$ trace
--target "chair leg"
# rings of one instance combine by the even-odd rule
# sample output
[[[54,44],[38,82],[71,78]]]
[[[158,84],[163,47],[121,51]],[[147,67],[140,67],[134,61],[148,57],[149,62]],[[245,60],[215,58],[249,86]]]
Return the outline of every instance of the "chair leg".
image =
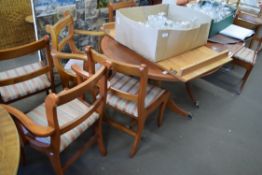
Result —
[[[157,119],[157,124],[159,128],[161,125],[162,125],[164,113],[168,100],[170,96],[169,92],[168,94],[167,92],[164,96],[164,98],[163,102],[160,107],[159,113]]]
[[[97,142],[99,150],[101,155],[105,156],[107,153],[107,151],[105,147],[103,135],[102,128],[102,122],[103,122],[101,118],[97,123],[96,126],[96,130]]]
[[[250,74],[253,68],[252,66],[251,68],[247,69],[247,70],[242,79],[242,82],[240,86],[240,92],[241,92]]]
[[[134,157],[138,149],[138,146],[141,140],[142,133],[144,126],[144,121],[142,120],[140,121],[138,121],[138,126],[134,142],[131,148],[131,150],[129,154],[130,158]]]
[[[133,129],[135,124],[137,123],[137,120],[133,118],[130,118],[130,122],[129,129]]]
[[[59,153],[49,153],[53,155],[48,155],[48,156],[53,167],[57,175],[62,175],[64,174],[63,171],[60,159],[60,157]]]
[[[23,163],[21,164],[25,166],[26,164],[26,158],[25,154],[24,145],[21,145],[20,148],[21,153],[20,154],[21,158],[20,156],[20,162]]]

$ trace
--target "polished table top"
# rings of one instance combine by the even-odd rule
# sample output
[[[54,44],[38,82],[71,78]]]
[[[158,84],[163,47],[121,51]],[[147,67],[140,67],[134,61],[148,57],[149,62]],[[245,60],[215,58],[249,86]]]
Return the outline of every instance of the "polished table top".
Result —
[[[0,174],[7,175],[16,175],[17,173],[19,163],[20,155],[20,148],[18,130],[17,132],[16,126],[14,122],[8,112],[0,105]]]
[[[148,66],[149,72],[149,77],[150,79],[159,80],[176,81],[176,80],[173,75],[167,74],[165,73],[163,69],[162,69],[154,63],[151,62],[135,52],[124,46],[119,43],[112,38],[108,36],[104,36],[101,42],[101,48],[103,53],[108,57],[115,60],[120,61],[131,64],[138,65],[144,64]]]
[[[142,56],[138,54],[130,49],[117,42],[114,38],[111,37],[106,35],[107,36],[104,36],[101,42],[101,49],[104,54],[108,57],[112,59],[136,65],[144,64],[148,66],[149,72],[148,72],[150,80],[151,79],[165,81],[182,81],[179,77],[173,74],[168,73],[166,70],[157,64],[150,61],[146,59]],[[230,44],[224,45],[222,44],[212,43],[208,42],[207,47],[208,47],[215,51],[220,52],[226,50],[228,50],[231,56],[233,54],[241,48],[243,44],[242,43],[236,44]]]

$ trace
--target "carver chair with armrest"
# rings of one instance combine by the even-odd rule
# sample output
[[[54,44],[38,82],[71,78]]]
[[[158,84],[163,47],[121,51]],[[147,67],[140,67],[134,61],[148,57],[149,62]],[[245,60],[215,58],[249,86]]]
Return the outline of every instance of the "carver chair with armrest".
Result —
[[[53,73],[52,69],[53,67],[53,63],[51,58],[49,44],[49,39],[47,35],[38,41],[36,41],[31,43],[16,47],[2,50],[0,50],[0,60],[1,64],[5,64],[4,61],[23,59],[30,55],[32,58],[33,54],[37,55],[37,51],[43,51],[45,57],[44,61],[39,61],[22,66],[10,69],[4,71],[0,71],[0,103],[8,104],[43,91],[47,91],[51,89],[53,92],[55,91]]]
[[[109,22],[113,22],[114,20],[114,14],[116,10],[123,8],[132,7],[136,6],[136,5],[135,1],[131,0],[127,0],[129,1],[117,2],[110,2],[108,5],[108,14]]]
[[[134,141],[130,151],[130,157],[133,157],[137,152],[145,122],[149,115],[149,114],[159,108],[159,113],[157,118],[157,122],[158,126],[161,126],[166,105],[170,95],[168,91],[152,85],[148,83],[148,68],[144,65],[136,66],[128,64],[118,62],[111,60],[103,55],[98,53],[90,47],[86,47],[86,51],[89,58],[88,62],[90,74],[93,74],[95,71],[94,67],[95,63],[99,63],[103,65],[109,65],[113,72],[110,78],[107,99],[107,105],[125,114],[131,118],[130,128],[125,126],[111,117],[107,119],[108,123],[112,126],[134,137]],[[88,78],[85,72],[78,70],[74,69],[78,76],[84,78]],[[137,125],[136,129],[133,127],[136,123]]]
[[[86,35],[96,37],[102,37],[105,33],[101,31],[92,31],[80,30],[74,29],[74,24],[73,17],[67,12],[65,12],[64,16],[65,17],[60,20],[54,25],[47,25],[46,27],[46,31],[51,34],[52,51],[52,55],[54,55],[54,64],[61,78],[62,84],[64,88],[70,87],[73,85],[71,84],[76,84],[76,77],[74,73],[71,69],[71,65],[73,64],[77,64],[81,67],[83,68],[84,67],[84,63],[87,59],[86,55],[78,49],[75,43],[74,38],[75,35]],[[67,46],[69,46],[71,53],[67,53],[63,52],[63,49]],[[64,65],[62,64],[62,60],[70,60]],[[62,35],[67,35],[63,37]]]
[[[2,105],[13,117],[17,125],[24,144],[25,143],[29,142],[31,146],[37,150],[42,152],[47,155],[50,160],[52,165],[54,168],[57,175],[62,175],[67,168],[88,148],[95,143],[98,143],[100,153],[105,156],[106,150],[103,143],[102,126],[102,115],[106,101],[107,84],[106,77],[107,70],[106,67],[102,67],[97,73],[89,77],[89,79],[70,89],[65,90],[57,94],[52,93],[47,96],[45,102],[26,114],[8,105]],[[65,164],[63,168],[60,159],[60,153],[63,151],[81,135],[85,131],[92,126],[94,126],[94,134]],[[99,88],[98,92],[99,96],[92,104],[88,104],[82,97],[89,88]]]

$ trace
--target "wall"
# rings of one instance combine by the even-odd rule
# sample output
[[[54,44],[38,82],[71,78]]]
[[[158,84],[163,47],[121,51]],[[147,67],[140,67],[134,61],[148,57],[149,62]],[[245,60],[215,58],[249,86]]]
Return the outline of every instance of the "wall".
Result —
[[[32,24],[25,22],[25,17],[29,15],[31,15],[31,5],[30,0],[0,0],[0,19],[1,23],[0,28],[0,49],[17,46],[20,45],[30,42],[34,40],[34,33],[33,24]]]

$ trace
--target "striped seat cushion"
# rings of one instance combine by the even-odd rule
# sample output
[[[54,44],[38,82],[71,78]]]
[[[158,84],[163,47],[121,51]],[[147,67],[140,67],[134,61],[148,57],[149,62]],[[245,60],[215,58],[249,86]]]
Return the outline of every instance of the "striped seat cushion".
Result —
[[[256,58],[255,51],[246,47],[244,47],[236,53],[233,57],[246,62],[248,63],[255,64],[256,60]]]
[[[1,86],[0,89],[0,93],[2,98],[4,102],[7,102],[15,99],[21,97],[25,96],[44,89],[50,87],[51,83],[48,79],[47,75],[42,75],[32,79],[18,83],[6,86]],[[2,80],[19,76],[27,74],[31,72],[33,72],[41,68],[42,66],[40,62],[38,62],[32,64],[20,67],[3,72],[0,72],[0,80]]]
[[[58,122],[60,127],[75,119],[80,117],[89,111],[89,108],[79,100],[75,98],[75,100],[60,106],[57,109]],[[75,140],[79,137],[81,133],[82,133],[94,123],[99,117],[98,113],[94,113],[90,116],[83,122],[79,125],[73,129],[61,135],[60,139],[60,152],[61,152]],[[46,115],[45,107],[44,103],[27,113],[27,114],[34,122],[40,125],[44,126],[48,126]],[[50,144],[50,137],[37,137],[36,139],[41,142],[46,144]]]
[[[127,92],[134,95],[138,93],[139,87],[139,81],[135,78],[119,73],[115,73],[110,81],[110,86],[125,92]],[[135,102],[126,100],[119,97],[109,92],[107,96],[107,104],[113,107],[132,115],[136,117],[138,116],[138,112],[137,105]],[[147,86],[145,102],[145,107],[148,107],[153,101],[161,96],[161,95],[166,91],[158,87],[148,84]]]

